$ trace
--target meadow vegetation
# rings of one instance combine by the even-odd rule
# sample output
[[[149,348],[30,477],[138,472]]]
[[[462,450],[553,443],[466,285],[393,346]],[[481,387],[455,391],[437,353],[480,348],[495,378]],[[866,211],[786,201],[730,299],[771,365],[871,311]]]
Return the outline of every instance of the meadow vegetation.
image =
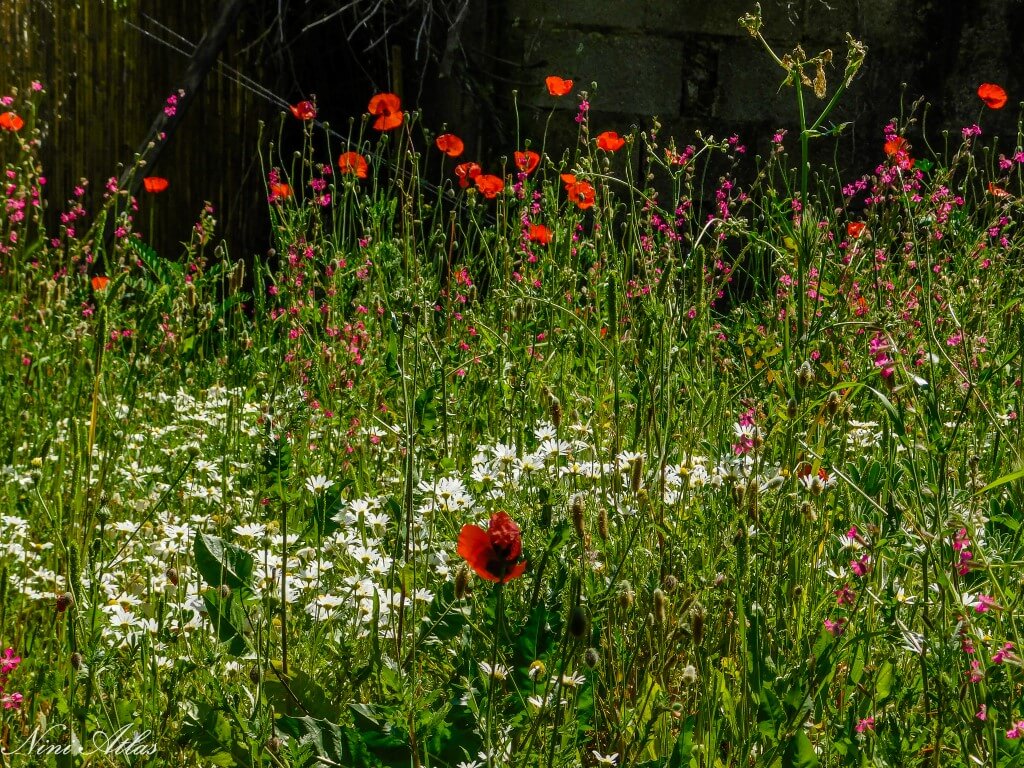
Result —
[[[216,237],[216,211],[206,206],[179,254],[157,254],[146,242],[169,180],[149,180],[139,201],[109,182],[99,209],[85,211],[85,181],[47,230],[36,105],[48,95],[39,83],[4,97],[0,122],[0,388],[0,765],[553,767],[820,766],[1008,766],[1024,764],[1021,641],[1022,489],[1022,148],[986,144],[985,116],[1007,100],[997,86],[981,86],[978,121],[945,147],[930,147],[913,110],[878,130],[876,169],[852,179],[808,162],[813,147],[832,143],[827,119],[865,54],[852,40],[844,74],[830,86],[831,57],[778,56],[799,111],[800,131],[779,131],[755,159],[738,136],[665,140],[655,124],[630,134],[590,122],[588,93],[567,79],[548,77],[553,121],[573,120],[564,100],[577,100],[578,144],[561,155],[527,140],[487,168],[468,160],[456,131],[435,131],[391,94],[377,94],[344,138],[317,123],[315,103],[297,103],[283,119],[304,121],[303,150],[289,156],[275,135],[263,140],[273,251],[248,263]]]

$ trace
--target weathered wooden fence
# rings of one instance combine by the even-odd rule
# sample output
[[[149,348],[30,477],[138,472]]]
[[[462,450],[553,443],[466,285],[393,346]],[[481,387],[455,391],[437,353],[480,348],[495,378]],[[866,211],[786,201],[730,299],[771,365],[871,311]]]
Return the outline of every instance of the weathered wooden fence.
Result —
[[[48,181],[48,200],[52,217],[81,177],[90,180],[93,206],[107,178],[118,174],[120,165],[129,163],[150,125],[186,69],[189,55],[218,11],[219,3],[212,0],[0,0],[0,94],[27,87],[33,79],[43,82],[40,117],[45,129],[42,157]],[[187,238],[190,227],[207,199],[214,203],[222,229],[240,237],[254,228],[265,227],[265,216],[259,209],[258,119],[273,119],[277,110],[215,68],[157,165],[148,172],[170,179],[170,187],[161,197],[143,201],[142,206],[158,206],[153,233],[158,246],[174,251],[175,244]],[[220,61],[259,78],[257,18],[251,14],[240,20],[240,28],[230,36]],[[178,53],[139,30],[158,35],[182,50]],[[144,209],[137,224],[145,230],[151,220]]]

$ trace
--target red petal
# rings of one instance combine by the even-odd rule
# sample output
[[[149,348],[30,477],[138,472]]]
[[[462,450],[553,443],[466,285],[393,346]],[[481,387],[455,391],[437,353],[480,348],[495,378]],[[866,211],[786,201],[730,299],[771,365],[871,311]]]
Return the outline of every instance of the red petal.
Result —
[[[522,575],[526,569],[528,564],[525,560],[512,567],[501,581],[502,584],[506,583]]]
[[[489,581],[498,582],[499,578],[488,570],[488,563],[493,560],[494,555],[487,532],[478,526],[471,524],[466,524],[461,530],[458,542],[457,553],[465,559],[470,567],[480,576]]]

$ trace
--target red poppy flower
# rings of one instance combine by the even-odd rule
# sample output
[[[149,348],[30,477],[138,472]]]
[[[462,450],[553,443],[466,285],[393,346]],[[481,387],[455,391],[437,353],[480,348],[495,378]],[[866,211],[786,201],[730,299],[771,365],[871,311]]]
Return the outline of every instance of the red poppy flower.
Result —
[[[315,119],[317,112],[315,105],[311,102],[307,100],[303,100],[294,105],[290,105],[289,109],[295,118],[305,121]]]
[[[988,83],[984,83],[979,86],[977,93],[980,99],[991,109],[1000,109],[1004,107],[1007,102],[1007,95],[1005,90],[999,85]]]
[[[852,221],[847,223],[847,235],[851,238],[856,238],[860,236],[865,229],[866,226],[864,222]]]
[[[398,127],[403,123],[404,115],[402,111],[399,97],[392,93],[383,93],[372,96],[368,106],[368,112],[377,117],[372,126],[377,131],[387,131]]]
[[[464,142],[457,136],[453,134],[441,134],[435,140],[435,144],[440,151],[453,158],[460,156],[464,150]]]
[[[574,174],[562,173],[560,177],[564,184],[568,186],[576,183],[576,178]]]
[[[531,150],[521,151],[514,152],[514,159],[516,167],[525,174],[530,174],[538,166],[540,159],[539,154]]]
[[[358,153],[353,151],[349,151],[340,155],[338,159],[338,166],[342,174],[353,174],[360,179],[365,179],[368,175],[368,164],[366,159]]]
[[[607,152],[616,152],[624,146],[625,140],[613,131],[605,131],[597,136],[597,147]]]
[[[500,511],[492,515],[487,530],[472,524],[463,525],[459,537],[457,551],[477,574],[488,581],[504,584],[522,575],[527,567],[527,561],[518,562],[522,553],[521,530],[506,512]]]
[[[109,277],[100,275],[96,275],[91,280],[91,284],[94,291],[99,292],[105,290],[110,282]]]
[[[552,232],[548,227],[542,224],[530,224],[528,231],[529,241],[538,243],[542,245],[548,245],[552,238]]]
[[[486,174],[481,174],[474,177],[474,182],[477,188],[483,195],[486,199],[494,199],[504,188],[504,181],[498,176]]]
[[[573,87],[573,80],[569,79],[568,80],[557,76],[548,76],[545,81],[548,91],[550,95],[558,97],[564,96],[570,93]]]
[[[158,194],[168,189],[169,183],[166,178],[154,176],[143,177],[143,185],[146,192],[153,194]]]
[[[292,191],[290,187],[287,183],[275,183],[270,185],[271,201],[288,198],[292,196]]]
[[[461,188],[466,188],[470,185],[471,181],[478,177],[482,173],[482,169],[476,162],[466,162],[455,166],[454,171],[459,180],[459,184]]]
[[[15,132],[19,131],[24,125],[24,120],[15,113],[10,111],[0,114],[0,129]]]
[[[566,190],[569,200],[575,204],[581,209],[585,210],[593,206],[595,201],[595,191],[592,185],[585,181],[573,181],[575,182],[566,184]]]

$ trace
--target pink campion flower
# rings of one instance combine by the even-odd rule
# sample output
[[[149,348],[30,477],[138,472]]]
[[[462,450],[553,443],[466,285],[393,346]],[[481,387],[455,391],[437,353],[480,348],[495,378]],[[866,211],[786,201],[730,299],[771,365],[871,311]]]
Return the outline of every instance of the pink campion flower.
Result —
[[[4,695],[0,698],[0,703],[3,707],[5,710],[18,709],[23,701],[23,693],[12,693],[14,694]]]
[[[837,637],[843,634],[845,630],[847,622],[847,618],[839,618],[838,620],[832,621],[828,619],[824,620],[824,627],[832,636]]]
[[[1020,720],[1015,722],[1011,728],[1006,731],[1006,737],[1009,739],[1015,740],[1024,736],[1024,720]]]
[[[991,596],[981,594],[978,597],[974,604],[974,610],[978,613],[984,613],[992,608],[999,609],[999,607]]]
[[[842,606],[852,606],[855,602],[856,598],[856,594],[850,587],[848,583],[844,583],[842,586],[834,591],[837,599],[837,605]]]
[[[16,656],[13,648],[7,647],[0,658],[0,677],[5,677],[12,673],[20,664],[22,660],[20,657]]]
[[[868,717],[860,720],[855,727],[856,732],[860,734],[870,731],[875,731],[875,719],[872,717]]]
[[[1016,661],[1018,660],[1016,656],[1013,652],[1015,647],[1013,642],[1007,642],[997,651],[992,655],[992,663],[998,665],[1008,661]]]
[[[864,554],[861,558],[851,561],[850,566],[852,571],[857,577],[862,578],[870,572],[871,568],[871,560],[870,555]]]
[[[979,709],[975,716],[979,720],[983,721],[987,720],[987,705],[982,704]]]

